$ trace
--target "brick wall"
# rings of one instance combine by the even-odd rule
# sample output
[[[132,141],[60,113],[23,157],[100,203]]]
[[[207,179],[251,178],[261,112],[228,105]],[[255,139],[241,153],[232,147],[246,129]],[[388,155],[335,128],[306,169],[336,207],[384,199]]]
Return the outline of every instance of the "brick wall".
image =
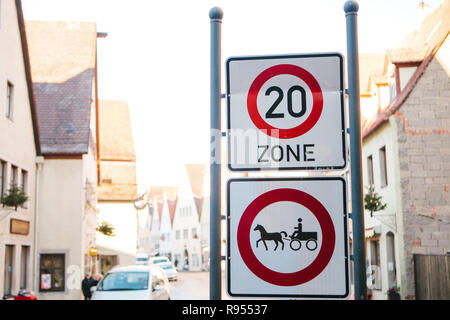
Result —
[[[448,71],[450,66],[446,66],[444,60],[438,56],[433,58],[400,109],[395,115],[398,131],[398,141],[404,229],[404,237],[406,264],[406,298],[414,296],[414,275],[413,254],[434,254],[443,255],[450,251],[450,98],[450,83]]]

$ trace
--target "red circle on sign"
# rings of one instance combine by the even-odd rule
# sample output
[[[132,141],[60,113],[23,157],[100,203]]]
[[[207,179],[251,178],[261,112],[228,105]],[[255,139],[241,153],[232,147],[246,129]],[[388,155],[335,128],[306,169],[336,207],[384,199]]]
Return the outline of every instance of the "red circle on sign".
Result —
[[[321,115],[323,107],[323,95],[319,84],[312,74],[299,66],[288,64],[279,64],[271,67],[263,71],[257,76],[250,87],[247,98],[247,106],[249,115],[256,127],[266,134],[275,138],[286,139],[294,138],[304,134],[314,127]],[[296,127],[290,128],[288,129],[276,128],[267,123],[260,115],[257,108],[257,100],[258,94],[263,85],[271,78],[282,74],[286,74],[298,77],[308,85],[312,93],[313,99],[313,103],[311,113],[305,121]]]
[[[293,286],[305,283],[313,279],[321,273],[328,264],[333,254],[335,245],[335,232],[332,219],[324,206],[314,197],[306,193],[295,189],[284,188],[273,190],[265,193],[256,198],[245,210],[239,222],[237,233],[237,243],[242,258],[247,267],[257,276],[261,279],[272,284],[282,286]],[[297,203],[304,206],[312,212],[318,221],[322,232],[322,243],[320,251],[314,261],[304,269],[291,273],[282,273],[271,270],[261,263],[255,255],[251,247],[250,237],[251,227],[254,220],[261,210],[273,203],[281,201],[289,201]]]

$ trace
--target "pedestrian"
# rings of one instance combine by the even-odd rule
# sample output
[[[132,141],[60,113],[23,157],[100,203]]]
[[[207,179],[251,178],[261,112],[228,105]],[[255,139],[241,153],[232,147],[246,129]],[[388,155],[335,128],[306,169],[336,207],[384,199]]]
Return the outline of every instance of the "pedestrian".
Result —
[[[90,288],[92,287],[95,280],[92,277],[90,272],[86,272],[85,275],[85,277],[82,282],[81,287],[83,295],[85,300],[91,300],[92,292],[91,294]]]
[[[98,273],[93,277],[93,286],[97,286],[101,279],[102,279],[102,275]]]

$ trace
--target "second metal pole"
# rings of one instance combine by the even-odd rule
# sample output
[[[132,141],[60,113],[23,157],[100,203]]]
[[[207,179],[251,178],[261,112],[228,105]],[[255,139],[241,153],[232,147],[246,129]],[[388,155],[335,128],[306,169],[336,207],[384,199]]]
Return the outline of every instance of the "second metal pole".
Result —
[[[210,276],[210,300],[221,300],[221,107],[220,109],[221,101],[221,22],[223,15],[222,9],[215,7],[210,10],[209,14],[211,26],[211,77],[210,81],[211,85],[210,100],[211,147],[210,162]]]
[[[350,140],[350,157],[351,183],[353,242],[354,282],[355,300],[367,300],[367,295],[365,251],[364,216],[363,196],[362,165],[362,158],[361,153],[362,149],[361,134],[360,105],[359,70],[358,36],[357,31],[357,13],[360,5],[355,1],[347,1],[344,6],[344,10],[346,14],[347,44],[347,61],[349,116]]]

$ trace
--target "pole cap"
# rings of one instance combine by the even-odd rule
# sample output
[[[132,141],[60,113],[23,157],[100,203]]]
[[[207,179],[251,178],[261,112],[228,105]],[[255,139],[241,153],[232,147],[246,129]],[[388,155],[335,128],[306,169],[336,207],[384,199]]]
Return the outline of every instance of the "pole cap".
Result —
[[[213,7],[209,12],[209,16],[211,20],[222,20],[223,16],[223,10],[219,7]]]
[[[345,13],[349,13],[358,12],[359,9],[359,5],[356,1],[352,0],[348,0],[344,5],[344,9]]]

